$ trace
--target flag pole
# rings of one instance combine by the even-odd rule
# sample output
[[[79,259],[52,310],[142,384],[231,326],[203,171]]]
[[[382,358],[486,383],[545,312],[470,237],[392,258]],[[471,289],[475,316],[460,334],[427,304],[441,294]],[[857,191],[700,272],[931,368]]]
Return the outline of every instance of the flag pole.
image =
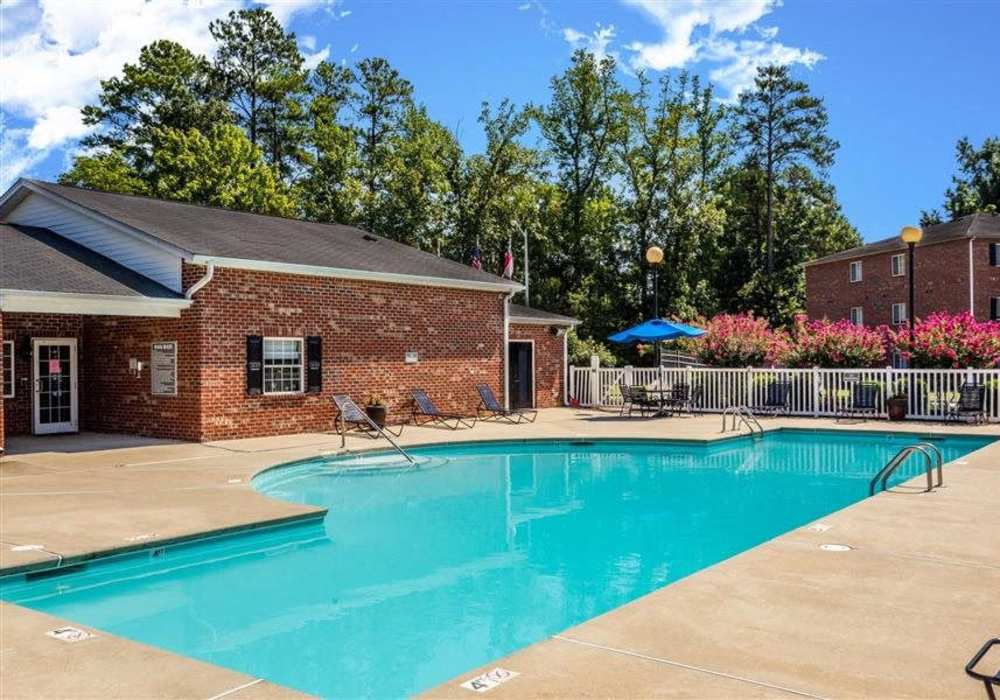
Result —
[[[525,306],[530,307],[529,288],[529,261],[528,238],[528,233],[526,228],[522,227],[524,243],[524,292]]]

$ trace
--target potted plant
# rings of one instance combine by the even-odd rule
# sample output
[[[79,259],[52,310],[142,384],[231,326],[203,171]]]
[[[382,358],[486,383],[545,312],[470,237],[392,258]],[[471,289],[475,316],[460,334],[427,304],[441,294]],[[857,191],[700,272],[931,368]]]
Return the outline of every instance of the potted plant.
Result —
[[[369,418],[380,427],[385,427],[387,408],[384,398],[380,395],[376,394],[372,394],[368,398],[365,411]]]
[[[908,398],[906,393],[902,393],[897,391],[886,400],[887,411],[889,420],[896,421],[901,421],[906,420],[908,404]]]

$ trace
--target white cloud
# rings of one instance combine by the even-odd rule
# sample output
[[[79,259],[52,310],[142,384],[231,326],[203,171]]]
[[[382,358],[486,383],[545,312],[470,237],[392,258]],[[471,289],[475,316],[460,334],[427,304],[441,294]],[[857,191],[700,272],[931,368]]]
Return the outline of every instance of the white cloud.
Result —
[[[589,35],[568,26],[562,30],[564,40],[575,50],[581,48],[594,55],[597,60],[610,56],[618,60],[618,51],[608,50],[616,34],[615,25],[604,26],[597,23],[597,28]]]
[[[813,66],[824,57],[815,51],[788,46],[777,41],[778,28],[774,26],[759,26],[759,22],[780,4],[780,0],[621,0],[626,5],[638,9],[660,29],[661,39],[654,41],[631,41],[623,46],[631,54],[623,69],[660,71],[704,63],[708,69],[710,78],[717,84],[724,100],[731,101],[752,83],[757,67],[771,63]],[[612,48],[616,37],[615,26],[600,26],[589,35],[569,26],[562,31],[564,40],[573,48],[584,48],[600,57],[607,56],[618,58],[618,51]]]
[[[345,18],[351,15],[353,11],[349,10],[344,10],[339,13],[339,17],[341,18]]]
[[[520,11],[525,11],[530,10],[532,6],[530,2],[526,2],[517,6],[517,10]]]
[[[328,12],[332,12],[338,0],[256,0],[254,4],[263,5],[275,16],[282,25],[287,25],[294,15],[313,11],[319,8],[325,8]]]
[[[314,69],[319,63],[328,59],[330,54],[330,45],[328,44],[322,49],[313,53],[306,53],[304,56],[304,67],[309,70]]]
[[[354,53],[359,49],[359,43],[354,43],[351,48],[349,52],[353,54]]]
[[[6,125],[16,119],[18,128],[4,128],[2,138],[3,171],[0,177],[0,190],[32,166],[45,159],[52,149],[66,147],[89,131],[80,118],[80,107],[94,101],[99,91],[99,81],[118,75],[124,63],[136,61],[140,47],[160,38],[177,41],[196,53],[211,55],[215,46],[207,27],[209,22],[225,16],[230,10],[251,5],[249,0],[104,0],[100,2],[43,0],[13,4],[3,0],[0,39],[0,84],[4,85],[2,111]],[[322,7],[333,7],[334,0],[269,0],[263,3],[285,22],[295,14]],[[329,53],[329,47],[310,56],[314,60]]]

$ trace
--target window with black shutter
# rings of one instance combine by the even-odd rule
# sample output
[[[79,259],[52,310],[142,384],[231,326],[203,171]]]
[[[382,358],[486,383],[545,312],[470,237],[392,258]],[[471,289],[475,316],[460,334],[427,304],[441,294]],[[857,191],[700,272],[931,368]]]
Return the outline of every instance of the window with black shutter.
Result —
[[[319,393],[322,389],[322,338],[318,336],[308,336],[306,339],[306,355],[307,371],[306,384],[308,393]]]
[[[989,248],[990,256],[990,265],[996,267],[1000,267],[1000,243],[991,243]]]
[[[1000,319],[1000,297],[991,297],[990,316],[990,320],[996,321]]]
[[[246,336],[246,390],[248,395],[258,395],[262,394],[263,388],[263,336]]]

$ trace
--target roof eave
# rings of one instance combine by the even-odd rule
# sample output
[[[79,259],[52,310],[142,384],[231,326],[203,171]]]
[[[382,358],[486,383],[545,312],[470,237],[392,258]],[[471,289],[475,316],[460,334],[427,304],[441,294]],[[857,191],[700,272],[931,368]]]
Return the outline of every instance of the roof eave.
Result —
[[[512,324],[548,326],[557,326],[574,327],[580,325],[581,321],[569,318],[557,319],[550,318],[515,316],[510,316],[508,321]]]
[[[76,315],[100,315],[178,318],[183,310],[191,306],[192,300],[181,298],[168,298],[61,292],[38,290],[0,289],[0,311],[7,313],[52,313]]]
[[[509,293],[523,291],[523,284],[511,281],[464,280],[453,278],[445,278],[321,266],[213,256],[196,254],[192,258],[190,262],[201,265],[213,264],[217,267],[224,267],[269,272],[387,283]]]

